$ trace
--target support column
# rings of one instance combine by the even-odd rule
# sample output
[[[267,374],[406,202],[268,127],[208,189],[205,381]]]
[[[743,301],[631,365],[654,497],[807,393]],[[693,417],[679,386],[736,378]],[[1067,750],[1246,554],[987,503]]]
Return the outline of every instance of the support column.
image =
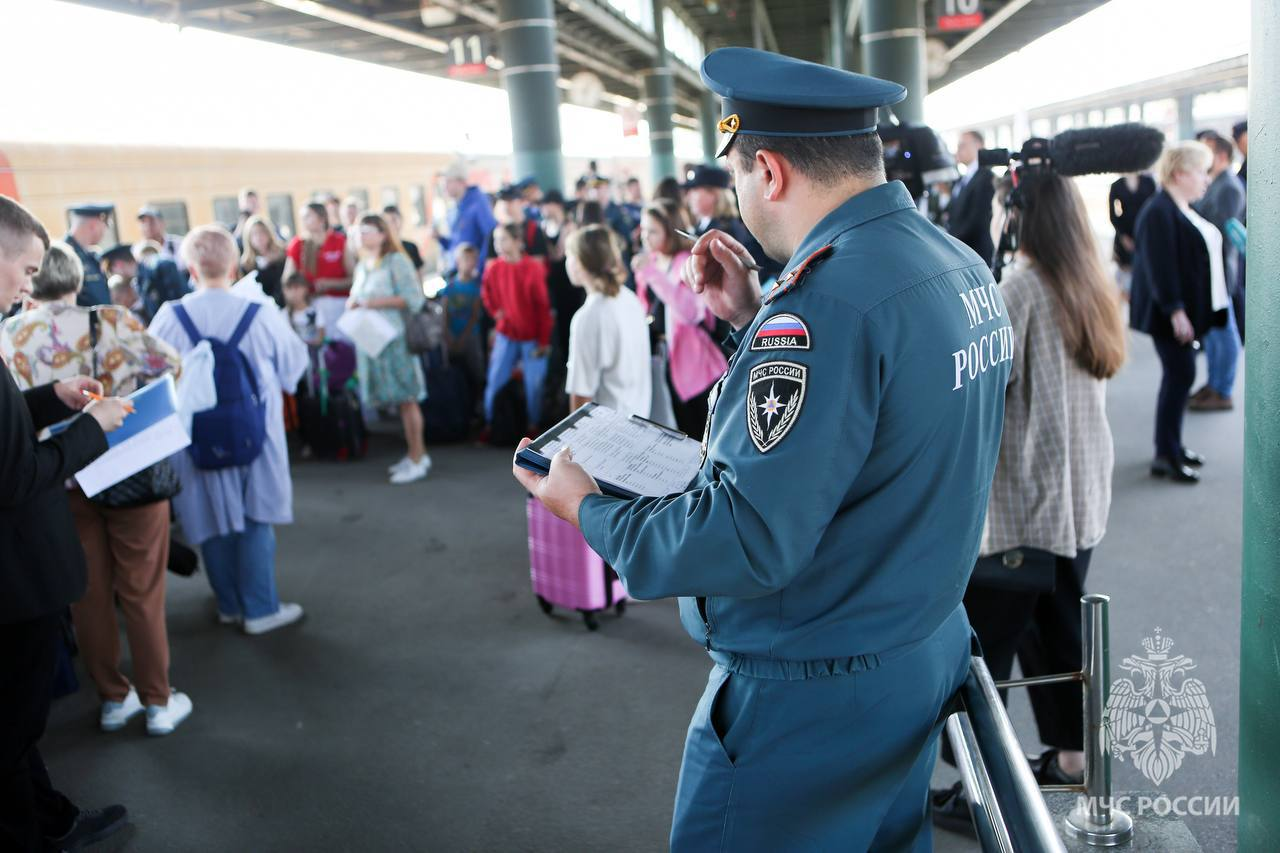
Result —
[[[557,81],[560,71],[556,53],[554,0],[498,0],[499,23],[497,27],[501,56],[505,65],[501,72],[504,88],[508,94],[513,143],[514,175],[517,181],[533,175],[544,188],[564,189]]]
[[[704,162],[710,164],[715,162],[718,149],[718,125],[720,114],[718,99],[709,90],[705,90],[701,96],[700,127]]]
[[[653,67],[641,73],[644,79],[646,112],[651,152],[651,174],[654,187],[665,178],[675,176],[676,168],[674,149],[672,116],[675,104],[674,74],[665,45],[665,31],[663,19],[665,6],[664,0],[653,0],[655,62]]]
[[[847,69],[846,38],[845,32],[847,9],[847,0],[830,0],[831,66],[840,69]]]
[[[1194,138],[1195,130],[1193,109],[1194,97],[1189,94],[1183,94],[1176,99],[1177,125],[1178,140],[1190,140]]]
[[[867,74],[899,83],[908,88],[907,99],[891,108],[901,122],[924,123],[923,109],[927,86],[924,43],[925,33],[922,5],[914,0],[865,0],[862,7],[861,41]]]
[[[1280,6],[1270,0],[1253,0],[1249,80],[1251,151],[1255,158],[1249,165],[1248,198],[1250,249],[1246,273],[1248,348],[1246,371],[1242,604],[1241,612],[1239,789],[1241,809],[1238,824],[1239,850],[1280,850],[1280,774],[1275,773],[1280,754],[1280,662],[1275,649],[1280,648],[1280,387],[1274,380],[1280,368],[1280,293],[1273,285],[1280,273],[1280,203],[1272,189],[1280,182],[1280,146],[1276,145],[1280,122],[1280,56],[1272,49],[1280,35]]]

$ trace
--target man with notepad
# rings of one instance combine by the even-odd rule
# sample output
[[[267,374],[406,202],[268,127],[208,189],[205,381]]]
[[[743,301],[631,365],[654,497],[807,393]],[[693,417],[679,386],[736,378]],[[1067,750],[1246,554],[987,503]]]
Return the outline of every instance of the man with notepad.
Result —
[[[678,596],[682,623],[715,663],[687,734],[670,838],[674,851],[814,849],[929,850],[928,784],[944,710],[967,674],[971,633],[961,601],[977,553],[1000,439],[1010,351],[1003,305],[984,259],[925,220],[900,182],[886,183],[875,113],[906,96],[900,85],[761,51],[725,47],[706,56],[701,76],[724,103],[722,155],[733,176],[744,222],[772,258],[788,260],[775,288],[764,296],[744,245],[718,229],[699,237],[685,275],[718,316],[733,326],[737,351],[711,395],[700,468],[683,492],[660,497],[607,498],[568,448],[555,455],[548,477],[517,468],[516,477],[553,512],[576,525],[639,600]]]

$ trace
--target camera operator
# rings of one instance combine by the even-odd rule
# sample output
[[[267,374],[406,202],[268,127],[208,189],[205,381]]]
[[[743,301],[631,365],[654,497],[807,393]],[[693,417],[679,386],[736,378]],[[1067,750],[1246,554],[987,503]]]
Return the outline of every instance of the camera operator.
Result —
[[[1114,445],[1105,412],[1106,382],[1120,367],[1125,355],[1125,331],[1118,297],[1100,261],[1081,195],[1070,179],[1045,169],[1028,173],[1011,199],[1012,181],[1008,176],[999,184],[993,204],[997,221],[1008,211],[1007,232],[1017,249],[1013,266],[1006,266],[1000,289],[1012,324],[1014,360],[1006,392],[1004,428],[979,561],[963,601],[994,679],[1009,679],[1015,652],[1025,677],[1080,670],[1082,650],[1079,604],[1092,551],[1104,535],[1110,503]],[[1032,763],[1041,784],[1079,783],[1083,769],[1081,695],[1077,685],[1055,685],[1029,688],[1040,740],[1051,748]],[[971,832],[967,805],[959,783],[950,790],[934,791],[934,820],[943,828]]]

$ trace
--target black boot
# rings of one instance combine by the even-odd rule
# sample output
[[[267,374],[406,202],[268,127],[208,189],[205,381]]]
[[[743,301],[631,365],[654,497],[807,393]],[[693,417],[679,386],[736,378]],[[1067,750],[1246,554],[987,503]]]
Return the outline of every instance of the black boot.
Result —
[[[121,805],[112,805],[101,809],[81,810],[68,832],[59,837],[46,839],[49,849],[60,851],[73,851],[82,849],[105,839],[122,829],[127,823],[127,809]]]
[[[1200,478],[1197,472],[1180,461],[1175,462],[1166,457],[1156,457],[1151,464],[1150,472],[1152,476],[1159,478],[1168,478],[1174,482],[1191,484],[1198,483]]]
[[[967,799],[961,782],[956,782],[950,789],[930,789],[931,818],[934,825],[940,828],[976,839],[976,830],[974,829]]]

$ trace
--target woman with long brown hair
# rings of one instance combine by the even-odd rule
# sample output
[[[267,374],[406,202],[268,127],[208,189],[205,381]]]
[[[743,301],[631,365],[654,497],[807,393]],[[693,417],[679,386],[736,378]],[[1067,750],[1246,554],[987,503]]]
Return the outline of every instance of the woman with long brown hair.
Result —
[[[406,456],[389,470],[391,484],[406,484],[426,477],[432,464],[424,445],[423,418],[419,405],[426,397],[425,383],[420,361],[409,352],[404,334],[406,314],[421,310],[425,297],[411,261],[403,251],[397,237],[380,214],[364,214],[352,239],[359,240],[360,258],[355,270],[354,281],[347,307],[377,310],[402,333],[373,358],[359,351],[358,366],[362,402],[369,407],[398,406],[408,448]]]
[[[254,214],[244,222],[241,233],[243,245],[240,261],[240,275],[245,276],[255,272],[257,282],[264,292],[283,307],[284,301],[282,281],[287,260],[285,246],[276,234],[274,227],[266,217]]]
[[[1117,292],[1103,267],[1081,195],[1070,179],[1052,173],[1024,174],[1015,195],[1008,177],[997,189],[995,207],[1008,209],[1006,234],[1016,248],[1013,265],[1005,267],[1001,290],[1014,336],[1014,356],[1006,396],[1004,431],[990,498],[979,562],[963,601],[994,678],[1009,678],[1015,653],[1025,677],[1080,670],[1082,647],[1079,606],[1092,551],[1104,535],[1109,511],[1114,451],[1105,409],[1106,381],[1118,371],[1125,358],[1126,334]],[[1081,699],[1077,685],[1051,685],[1029,689],[1041,742],[1051,747],[1032,763],[1041,784],[1079,783],[1083,769]],[[960,790],[934,792],[934,821],[947,828],[966,829],[970,821]]]

